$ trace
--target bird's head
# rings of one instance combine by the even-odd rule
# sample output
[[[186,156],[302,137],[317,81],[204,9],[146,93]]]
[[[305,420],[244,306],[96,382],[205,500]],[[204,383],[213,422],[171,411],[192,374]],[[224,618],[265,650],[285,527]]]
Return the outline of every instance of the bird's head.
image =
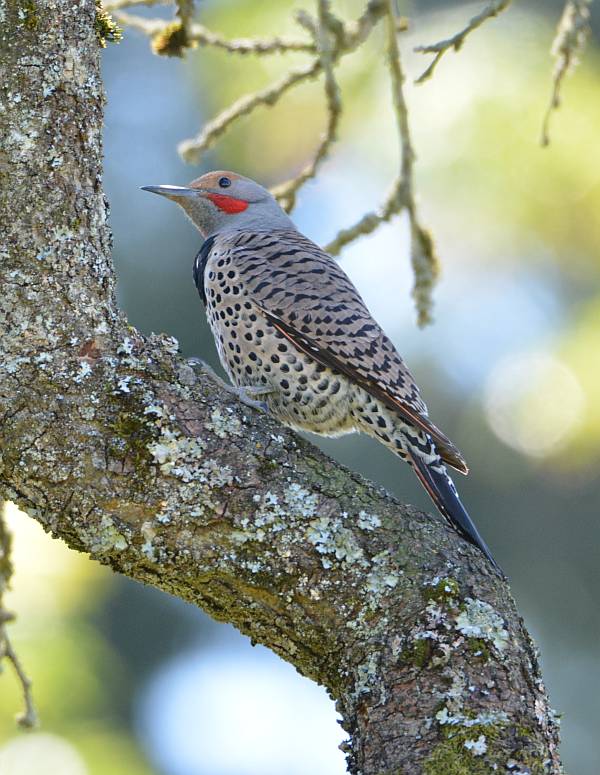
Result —
[[[204,237],[227,231],[252,230],[270,230],[295,228],[292,222],[267,189],[250,179],[230,171],[213,171],[205,174],[183,187],[169,185],[145,186],[141,189],[165,196],[180,205]]]

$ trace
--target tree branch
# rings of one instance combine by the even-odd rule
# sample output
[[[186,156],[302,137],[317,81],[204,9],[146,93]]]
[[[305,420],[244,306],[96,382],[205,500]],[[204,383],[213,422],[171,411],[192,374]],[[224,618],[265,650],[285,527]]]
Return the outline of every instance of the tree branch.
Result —
[[[579,56],[583,50],[590,32],[590,8],[591,0],[567,0],[552,47],[552,53],[556,60],[552,80],[552,91],[548,106],[543,118],[540,142],[543,147],[550,144],[549,127],[552,114],[560,107],[562,83],[567,73],[577,65]]]
[[[4,238],[2,258],[0,409],[0,495],[11,499],[69,545],[126,574],[192,602],[274,650],[304,674],[325,685],[337,704],[350,738],[347,749],[350,772],[365,775],[502,770],[560,773],[557,727],[542,685],[536,654],[504,582],[479,553],[438,520],[405,506],[330,460],[289,430],[239,405],[211,379],[180,358],[175,341],[165,336],[145,337],[131,328],[116,307],[105,203],[100,183],[103,98],[93,0],[83,0],[76,9],[64,0],[48,0],[33,25],[26,26],[16,4],[7,4],[0,36],[6,66],[1,98],[11,108],[0,112],[2,186],[0,190],[0,224]]]
[[[261,55],[294,51],[314,52],[315,48],[313,42],[285,37],[253,38],[246,38],[228,39],[198,23],[191,23],[189,27],[189,42],[203,46],[212,46],[223,50],[229,53],[242,54],[254,54]],[[122,25],[141,32],[152,38],[164,35],[171,26],[162,19],[149,19],[122,11],[114,12],[115,19]],[[106,5],[106,10],[115,7]],[[125,6],[116,6],[120,8]]]
[[[13,647],[7,631],[7,625],[14,620],[15,616],[4,608],[3,601],[3,595],[8,588],[12,572],[12,565],[10,559],[11,538],[5,522],[3,508],[0,503],[0,674],[1,676],[4,660],[11,665],[21,687],[25,711],[16,718],[19,725],[25,728],[33,728],[37,721],[37,715],[35,710],[31,688],[31,683],[24,670],[18,655]]]

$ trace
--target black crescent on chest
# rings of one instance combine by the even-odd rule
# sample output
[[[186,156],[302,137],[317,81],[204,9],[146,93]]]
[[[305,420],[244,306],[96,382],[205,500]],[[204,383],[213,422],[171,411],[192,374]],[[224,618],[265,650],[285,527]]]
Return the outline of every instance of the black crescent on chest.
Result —
[[[207,262],[216,237],[212,236],[205,240],[195,258],[193,269],[193,275],[195,284],[198,290],[205,307],[207,302],[204,284],[204,276]]]

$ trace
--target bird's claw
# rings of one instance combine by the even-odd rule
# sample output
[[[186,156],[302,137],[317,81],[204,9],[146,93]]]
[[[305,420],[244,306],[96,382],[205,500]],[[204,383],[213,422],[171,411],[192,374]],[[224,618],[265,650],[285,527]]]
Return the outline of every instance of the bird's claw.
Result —
[[[248,406],[264,413],[268,413],[268,406],[266,402],[257,399],[258,396],[264,396],[273,393],[272,388],[266,386],[254,387],[249,386],[247,387],[243,387],[233,388],[232,391],[236,393],[240,402]]]
[[[235,387],[225,382],[212,368],[208,363],[197,357],[192,357],[187,361],[190,366],[199,370],[208,375],[218,383],[223,389],[237,397],[240,402],[247,406],[264,413],[268,413],[268,406],[266,402],[258,400],[258,396],[264,396],[274,392],[272,388],[268,386],[249,386]]]

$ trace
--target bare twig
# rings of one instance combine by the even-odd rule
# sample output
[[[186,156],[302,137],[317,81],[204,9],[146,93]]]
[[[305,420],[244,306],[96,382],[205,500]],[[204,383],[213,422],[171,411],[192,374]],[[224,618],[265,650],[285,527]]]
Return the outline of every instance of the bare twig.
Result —
[[[280,36],[265,38],[243,38],[228,40],[217,33],[211,31],[199,24],[193,24],[191,30],[190,37],[201,45],[207,45],[222,49],[230,53],[263,55],[268,54],[294,52],[303,52],[314,53],[315,47],[313,42],[296,38]]]
[[[4,657],[11,663],[21,686],[25,708],[24,712],[17,716],[17,723],[24,728],[33,728],[37,722],[37,715],[33,701],[31,689],[32,685],[30,680],[25,673],[17,654],[14,650],[7,634],[5,626],[3,624],[0,628],[0,662]]]
[[[200,133],[194,138],[181,142],[178,147],[179,154],[187,161],[191,163],[197,162],[202,152],[211,147],[214,143],[235,121],[251,112],[258,106],[272,106],[291,88],[299,83],[314,77],[320,72],[321,68],[320,60],[316,60],[308,65],[290,71],[283,77],[268,87],[239,99],[211,121],[205,125]]]
[[[294,178],[273,189],[273,193],[281,204],[288,212],[292,210],[295,204],[297,191],[304,183],[315,175],[318,167],[328,154],[331,145],[335,139],[341,113],[342,106],[339,88],[334,74],[331,37],[338,28],[338,21],[331,12],[329,0],[318,0],[318,23],[315,27],[315,39],[319,54],[319,58],[324,74],[324,85],[327,104],[327,126],[324,134],[311,162]]]
[[[190,41],[201,46],[212,46],[231,53],[264,55],[278,53],[284,53],[296,51],[314,53],[316,49],[314,42],[288,37],[248,38],[228,39],[198,23],[192,23],[189,29],[188,37]],[[153,38],[164,34],[171,25],[160,19],[148,19],[125,12],[119,11],[114,15],[121,25],[135,29]]]
[[[113,0],[113,2],[108,2],[104,4],[104,8],[107,12],[111,13],[128,7],[141,6],[169,5],[173,3],[173,0]]]
[[[260,38],[248,38],[228,39],[221,35],[210,30],[203,25],[196,23],[192,23],[189,30],[189,40],[203,46],[214,46],[230,53],[247,54],[259,54],[284,53],[290,51],[298,51],[315,52],[314,42],[297,39],[282,37]],[[151,37],[162,34],[168,26],[163,19],[148,19],[124,12],[116,12],[114,17],[123,25],[139,31]]]
[[[431,321],[432,291],[438,272],[438,262],[432,237],[419,221],[414,192],[414,168],[415,154],[411,138],[408,120],[408,110],[404,94],[404,76],[397,38],[397,27],[392,0],[388,0],[388,58],[391,76],[394,104],[398,127],[401,151],[401,169],[398,189],[402,196],[397,204],[405,207],[409,216],[411,239],[411,258],[415,279],[412,294],[416,304],[418,325],[423,326]]]
[[[194,0],[175,0],[176,9],[176,14],[181,21],[182,26],[188,33],[191,26],[191,22],[194,10]]]
[[[416,83],[422,83],[431,77],[437,65],[444,54],[450,49],[457,51],[461,48],[466,37],[474,30],[491,18],[496,17],[510,5],[511,0],[491,0],[485,8],[478,14],[471,19],[464,29],[449,38],[430,45],[420,46],[416,47],[414,51],[426,54],[434,54],[435,56],[430,64],[421,75],[417,78]]]
[[[2,598],[12,574],[12,565],[10,561],[10,554],[11,538],[6,525],[2,508],[0,506],[0,671],[4,658],[12,665],[22,689],[25,711],[17,717],[18,725],[29,728],[35,726],[37,718],[31,691],[31,682],[25,672],[8,636],[6,625],[14,620],[15,616],[3,608]]]
[[[552,47],[552,53],[556,60],[553,75],[551,97],[543,119],[540,142],[542,146],[546,146],[550,143],[549,132],[549,124],[553,112],[560,107],[561,100],[560,95],[563,81],[566,74],[578,64],[578,57],[583,50],[590,31],[590,14],[589,7],[592,0],[567,0]]]
[[[402,203],[404,198],[400,177],[394,181],[391,189],[382,206],[377,211],[366,213],[354,224],[350,227],[340,230],[336,236],[323,248],[329,253],[334,256],[339,254],[342,248],[359,237],[371,233],[377,229],[380,224],[389,221],[393,215],[398,213],[402,208]]]
[[[122,11],[114,14],[120,24],[142,32],[151,38],[153,51],[158,54],[172,56],[183,56],[186,50],[197,45],[212,46],[231,53],[246,54],[250,53],[259,55],[297,51],[315,52],[316,48],[313,42],[277,36],[266,38],[244,38],[229,40],[223,36],[210,30],[203,25],[192,22],[193,3],[189,0],[178,0],[177,5],[178,20],[167,22],[161,19],[149,19]],[[131,3],[118,0],[110,7],[116,9],[125,7]],[[153,4],[163,0],[149,0]],[[146,0],[136,0],[137,5]]]

